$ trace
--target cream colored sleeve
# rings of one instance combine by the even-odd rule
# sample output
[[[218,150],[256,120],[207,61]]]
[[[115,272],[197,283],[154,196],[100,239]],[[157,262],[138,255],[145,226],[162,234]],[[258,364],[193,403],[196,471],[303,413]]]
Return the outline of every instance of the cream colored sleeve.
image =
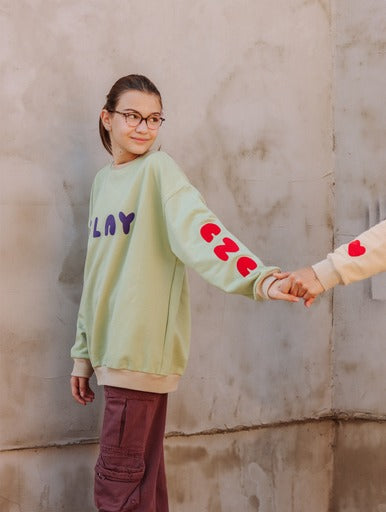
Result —
[[[359,235],[356,239],[347,244],[343,244],[332,253],[328,254],[327,258],[319,262],[312,266],[316,274],[322,285],[326,290],[338,284],[347,284],[367,278],[378,273],[386,271],[386,219]]]

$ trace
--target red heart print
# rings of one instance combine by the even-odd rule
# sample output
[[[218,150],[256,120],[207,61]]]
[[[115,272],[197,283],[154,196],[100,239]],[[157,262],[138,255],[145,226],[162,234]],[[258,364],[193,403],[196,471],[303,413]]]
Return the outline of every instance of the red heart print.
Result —
[[[365,247],[361,245],[359,240],[353,240],[348,246],[348,254],[353,257],[357,257],[362,255],[366,252],[366,248]]]

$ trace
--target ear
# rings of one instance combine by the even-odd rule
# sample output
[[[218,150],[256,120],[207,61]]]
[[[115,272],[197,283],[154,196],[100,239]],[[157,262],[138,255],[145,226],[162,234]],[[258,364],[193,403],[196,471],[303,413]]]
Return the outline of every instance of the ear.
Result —
[[[107,131],[111,131],[111,113],[109,112],[105,109],[104,108],[101,112],[100,116],[102,123],[104,127]]]

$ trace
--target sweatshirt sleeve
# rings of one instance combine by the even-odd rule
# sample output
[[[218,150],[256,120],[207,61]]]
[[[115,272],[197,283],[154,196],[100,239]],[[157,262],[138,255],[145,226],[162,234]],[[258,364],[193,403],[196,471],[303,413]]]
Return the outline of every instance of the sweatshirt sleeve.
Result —
[[[83,294],[80,304],[77,321],[76,333],[75,342],[71,350],[71,357],[75,359],[89,359],[88,347],[84,313]]]
[[[263,287],[264,279],[280,269],[275,266],[268,267],[232,234],[228,231],[211,210],[207,207],[198,190],[189,184],[185,184],[165,200],[164,211],[169,241],[172,251],[181,261],[199,273],[208,282],[229,293],[241,294],[254,299],[268,298]]]
[[[93,369],[91,365],[88,349],[86,326],[86,308],[84,298],[84,288],[86,285],[86,267],[85,265],[84,277],[83,290],[78,313],[76,328],[75,342],[71,350],[71,356],[74,360],[74,367],[71,375],[81,377],[90,377],[93,373]],[[88,229],[90,233],[90,220],[92,217],[93,195],[95,180],[91,190],[89,204]]]
[[[356,239],[347,244],[343,244],[332,253],[328,254],[327,258],[319,262],[312,266],[317,276],[325,290],[331,288],[337,284],[347,284],[367,278],[380,272],[386,271],[386,219],[359,235]]]

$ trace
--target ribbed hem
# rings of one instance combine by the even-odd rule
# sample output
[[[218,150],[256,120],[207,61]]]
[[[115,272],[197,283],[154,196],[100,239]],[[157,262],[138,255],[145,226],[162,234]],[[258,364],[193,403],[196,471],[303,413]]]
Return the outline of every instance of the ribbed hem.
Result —
[[[333,264],[329,259],[325,259],[311,266],[313,269],[324,289],[327,290],[339,284],[343,284],[342,278],[335,268]]]
[[[74,358],[74,365],[73,370],[71,374],[71,376],[89,378],[93,375],[94,371],[90,361],[89,359],[79,358]]]
[[[94,368],[98,384],[99,385],[106,385],[141,391],[160,393],[168,393],[176,390],[181,376],[175,374],[166,376],[141,372],[119,369],[114,369],[102,366]]]

